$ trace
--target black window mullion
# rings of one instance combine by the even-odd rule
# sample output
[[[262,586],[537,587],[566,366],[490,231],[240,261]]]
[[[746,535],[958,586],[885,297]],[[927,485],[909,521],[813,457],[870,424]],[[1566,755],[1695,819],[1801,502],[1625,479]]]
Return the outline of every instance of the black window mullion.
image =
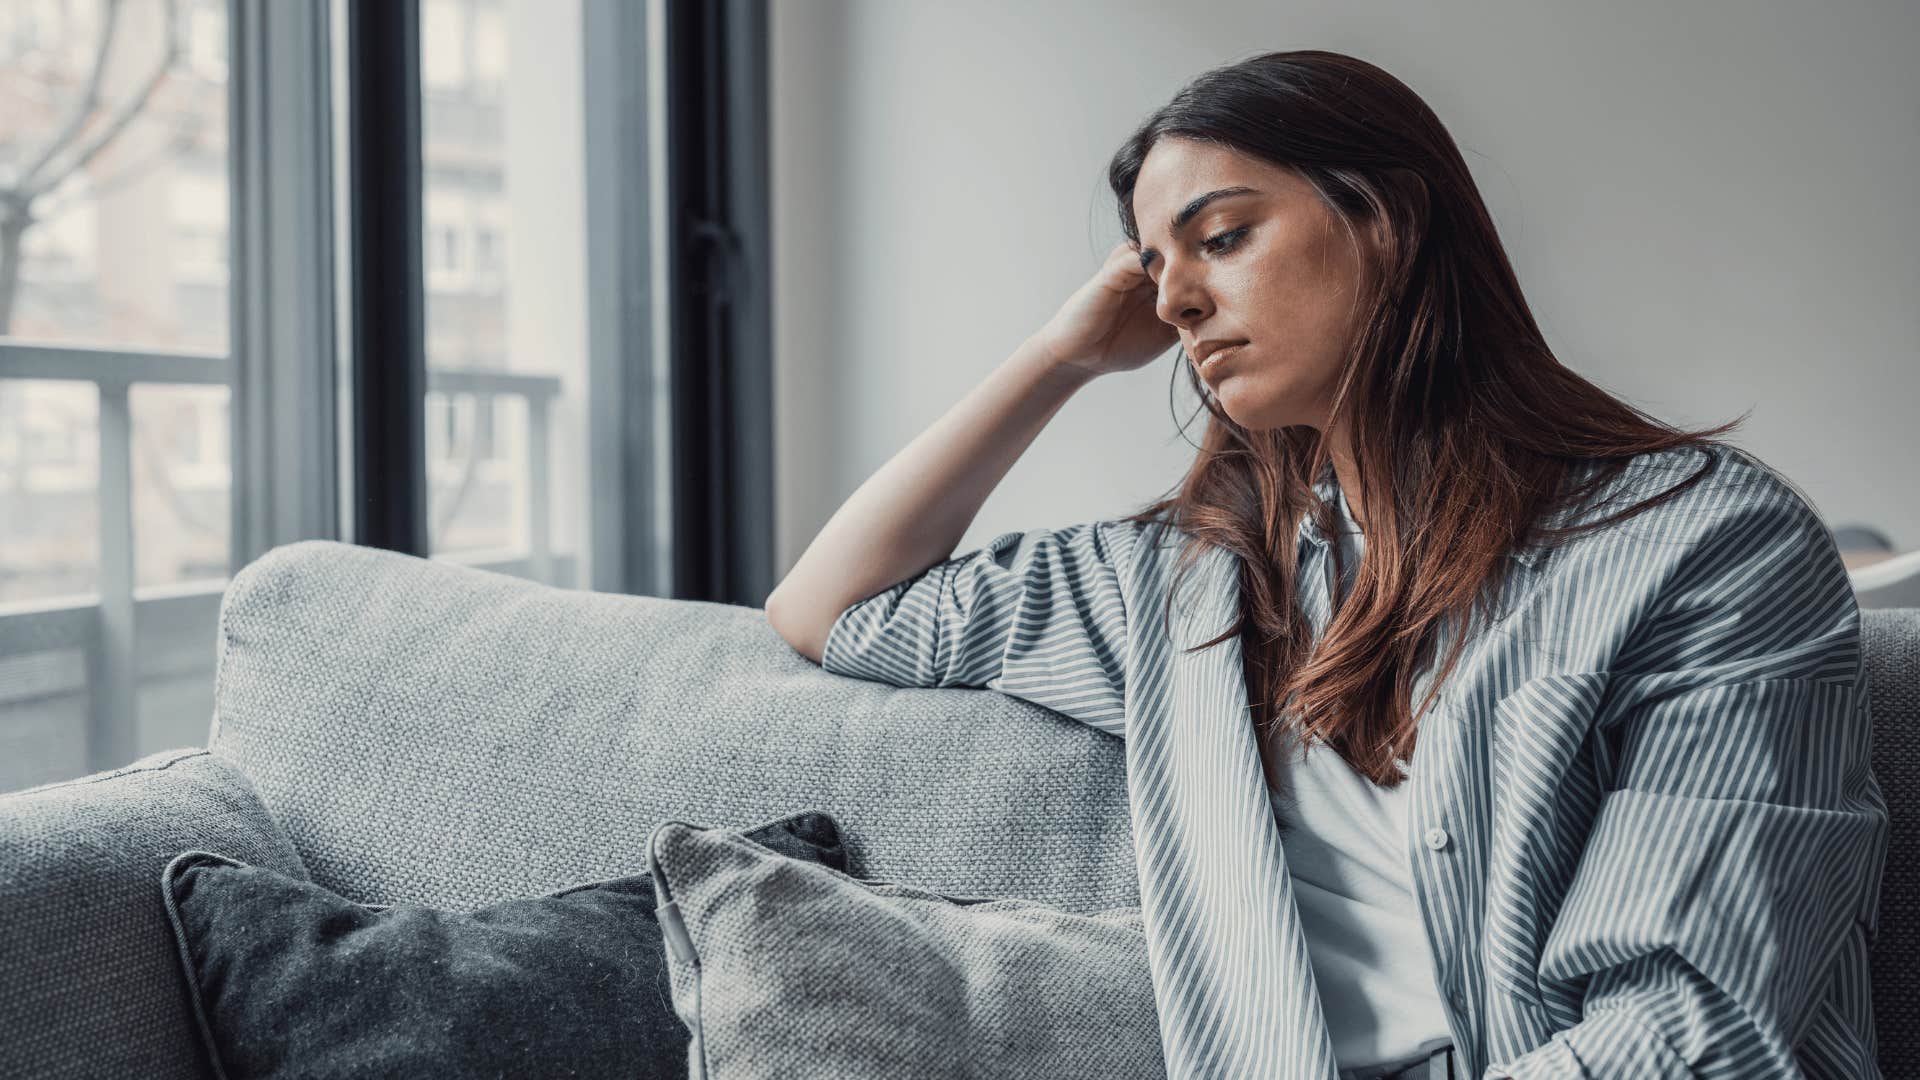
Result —
[[[423,556],[428,554],[424,397],[427,385],[424,324],[420,47],[418,0],[347,0],[351,235],[352,370],[354,542]]]
[[[674,331],[670,357],[673,597],[759,606],[773,587],[775,533],[770,305],[770,178],[767,96],[767,6],[764,0],[671,0],[666,6],[668,245],[673,272],[667,281]]]

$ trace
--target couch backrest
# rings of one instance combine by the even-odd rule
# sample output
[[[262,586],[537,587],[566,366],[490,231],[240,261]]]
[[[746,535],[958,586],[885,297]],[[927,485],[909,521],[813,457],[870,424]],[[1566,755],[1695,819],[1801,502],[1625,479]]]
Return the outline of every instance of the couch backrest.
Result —
[[[1877,938],[1872,955],[1873,999],[1882,1068],[1886,1077],[1920,1076],[1920,910],[1920,608],[1863,610],[1863,648],[1867,663],[1873,719],[1873,770],[1888,805],[1890,822],[1888,855],[1882,881]]]
[[[1015,895],[1082,912],[1139,903],[1125,786],[1124,745],[1117,739],[1018,699],[979,690],[901,690],[823,672],[776,635],[759,608],[563,590],[456,566],[332,542],[303,542],[271,551],[237,575],[223,601],[212,751],[243,771],[288,831],[315,881],[360,901],[473,906],[641,870],[648,833],[663,820],[745,827],[806,807],[828,810],[843,824],[856,873],[961,895]]]

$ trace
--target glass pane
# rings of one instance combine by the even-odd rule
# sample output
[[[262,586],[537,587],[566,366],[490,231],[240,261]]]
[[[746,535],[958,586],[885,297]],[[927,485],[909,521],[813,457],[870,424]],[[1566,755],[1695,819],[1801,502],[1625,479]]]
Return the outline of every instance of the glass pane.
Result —
[[[31,651],[11,650],[0,658],[0,760],[0,793],[88,773],[87,746],[88,702],[85,654],[78,648],[50,647]]]
[[[426,353],[433,389],[427,400],[428,516],[432,554],[578,588],[586,583],[587,370],[584,103],[579,81],[553,75],[582,69],[580,0],[425,0],[421,3]]]
[[[156,0],[35,2],[0,2],[0,210],[0,335],[61,342],[224,351],[228,335],[226,17],[222,0],[192,0],[173,6]],[[97,105],[85,109],[86,88],[98,78]]]
[[[482,559],[507,560],[524,557],[531,541],[527,509],[533,500],[525,470],[525,400],[517,397],[429,392],[426,408],[429,473],[429,526],[438,551],[464,553]]]
[[[93,384],[83,382],[0,379],[0,618],[6,618],[7,604],[88,595],[98,589],[100,518],[96,494],[99,484],[98,396]]]
[[[231,529],[228,386],[135,385],[131,392],[133,462],[132,479],[136,585],[142,587],[226,579]]]
[[[203,384],[229,348],[228,18],[225,0],[0,0],[0,791],[108,769],[155,750],[204,744],[211,705],[214,627],[228,562],[231,503],[228,386]]]

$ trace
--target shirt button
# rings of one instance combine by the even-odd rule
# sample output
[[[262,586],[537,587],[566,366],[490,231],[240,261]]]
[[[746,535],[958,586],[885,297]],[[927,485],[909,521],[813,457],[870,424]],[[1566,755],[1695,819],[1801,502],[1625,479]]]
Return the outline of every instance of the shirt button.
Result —
[[[1440,850],[1447,846],[1449,837],[1446,831],[1438,827],[1434,827],[1427,830],[1424,836],[1426,844],[1433,850]]]
[[[1449,1001],[1456,1013],[1460,1014],[1464,1016],[1467,1012],[1466,998],[1462,993],[1455,991],[1449,995]]]

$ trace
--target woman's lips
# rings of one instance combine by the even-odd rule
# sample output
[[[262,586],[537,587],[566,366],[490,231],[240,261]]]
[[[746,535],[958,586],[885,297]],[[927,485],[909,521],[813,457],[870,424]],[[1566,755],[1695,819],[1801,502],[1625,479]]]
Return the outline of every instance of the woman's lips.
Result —
[[[1202,376],[1206,376],[1218,369],[1219,365],[1235,354],[1248,343],[1244,342],[1228,346],[1217,349],[1208,355],[1201,363],[1199,369]]]

